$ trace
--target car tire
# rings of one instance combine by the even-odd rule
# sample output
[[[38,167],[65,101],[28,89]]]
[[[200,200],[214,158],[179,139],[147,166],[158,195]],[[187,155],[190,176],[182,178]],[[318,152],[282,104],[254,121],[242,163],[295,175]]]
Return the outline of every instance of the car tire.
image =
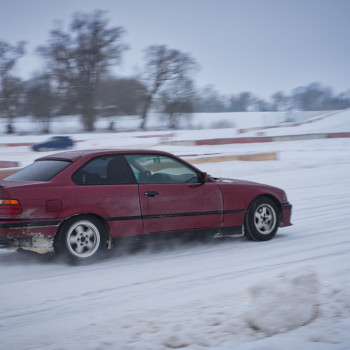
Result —
[[[73,217],[62,224],[54,240],[54,250],[56,254],[65,258],[70,262],[75,263],[84,263],[93,261],[100,257],[107,248],[107,237],[106,230],[102,222],[97,218],[91,215],[85,215],[83,216]]]
[[[271,239],[275,236],[279,226],[280,222],[280,211],[277,206],[275,202],[269,197],[265,196],[261,196],[254,199],[249,206],[245,218],[244,223],[244,227],[245,237],[250,240],[257,241],[266,241]]]

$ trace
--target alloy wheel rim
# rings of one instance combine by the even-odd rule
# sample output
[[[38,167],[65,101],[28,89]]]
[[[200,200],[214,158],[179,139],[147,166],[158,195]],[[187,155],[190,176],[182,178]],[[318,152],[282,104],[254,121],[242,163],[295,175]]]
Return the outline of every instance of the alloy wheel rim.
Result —
[[[86,258],[92,256],[97,250],[99,246],[100,242],[100,237],[98,229],[95,225],[88,221],[79,221],[72,226],[69,231],[67,235],[67,245],[70,252],[74,255],[80,258]]]
[[[258,206],[254,214],[254,223],[256,228],[260,234],[267,235],[271,233],[275,228],[276,224],[276,213],[274,209],[271,205],[267,204],[263,204],[259,206]]]

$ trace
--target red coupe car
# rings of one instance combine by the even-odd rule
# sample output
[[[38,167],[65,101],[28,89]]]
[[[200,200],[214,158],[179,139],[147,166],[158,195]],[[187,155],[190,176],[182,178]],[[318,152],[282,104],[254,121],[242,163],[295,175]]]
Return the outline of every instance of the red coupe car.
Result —
[[[0,248],[28,249],[40,252],[52,251],[74,261],[85,261],[95,258],[103,251],[112,247],[113,240],[125,237],[162,237],[173,236],[189,233],[201,236],[210,234],[218,238],[228,236],[232,237],[245,235],[249,240],[265,241],[274,237],[278,228],[291,225],[291,205],[287,200],[285,192],[279,188],[252,182],[212,177],[173,155],[165,152],[140,150],[91,150],[63,152],[40,158],[30,165],[0,181]]]

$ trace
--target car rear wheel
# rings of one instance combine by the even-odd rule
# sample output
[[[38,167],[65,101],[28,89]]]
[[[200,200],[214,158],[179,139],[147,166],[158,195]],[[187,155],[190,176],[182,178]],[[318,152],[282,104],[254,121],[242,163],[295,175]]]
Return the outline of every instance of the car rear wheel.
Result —
[[[280,212],[275,202],[271,198],[264,196],[255,198],[249,206],[247,211],[244,223],[245,233],[246,238],[250,240],[259,241],[266,241],[272,239],[275,235],[278,229],[280,222]]]
[[[63,223],[54,242],[54,249],[57,254],[65,257],[72,262],[87,262],[93,260],[101,255],[101,253],[107,248],[107,237],[105,229],[101,221],[93,216],[89,215],[81,216],[70,219]]]

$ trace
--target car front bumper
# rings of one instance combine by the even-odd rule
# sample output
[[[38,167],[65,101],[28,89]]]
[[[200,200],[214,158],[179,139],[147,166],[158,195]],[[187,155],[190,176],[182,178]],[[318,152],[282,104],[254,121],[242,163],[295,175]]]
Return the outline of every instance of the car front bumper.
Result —
[[[292,224],[291,222],[292,206],[289,202],[283,202],[285,203],[281,203],[282,215],[281,220],[280,227],[284,227],[291,226]]]

